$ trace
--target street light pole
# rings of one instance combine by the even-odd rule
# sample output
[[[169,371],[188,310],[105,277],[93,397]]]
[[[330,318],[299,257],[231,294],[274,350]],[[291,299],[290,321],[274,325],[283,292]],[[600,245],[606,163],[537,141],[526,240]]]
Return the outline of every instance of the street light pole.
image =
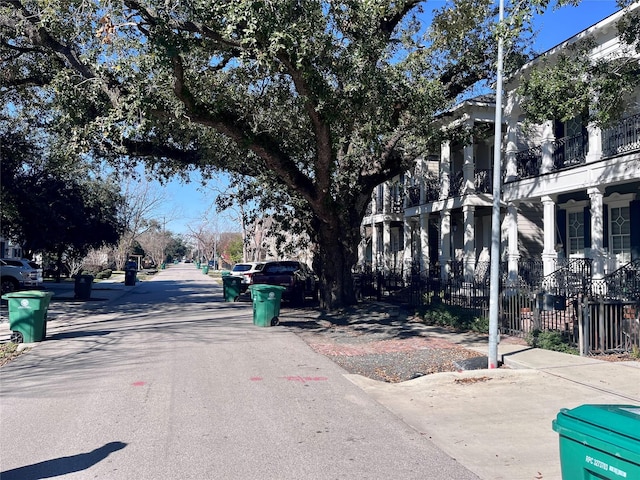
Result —
[[[498,330],[499,296],[500,232],[501,167],[502,125],[503,54],[503,32],[499,29],[498,34],[497,73],[496,80],[495,118],[493,177],[493,194],[490,264],[490,298],[489,321],[489,338],[488,369],[498,368]],[[499,9],[499,26],[502,26],[504,18],[504,0],[500,0]]]

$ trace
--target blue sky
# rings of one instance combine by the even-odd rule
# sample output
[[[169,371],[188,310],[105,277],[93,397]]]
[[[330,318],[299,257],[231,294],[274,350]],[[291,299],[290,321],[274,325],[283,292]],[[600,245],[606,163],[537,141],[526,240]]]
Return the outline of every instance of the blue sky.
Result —
[[[186,185],[176,180],[163,187],[158,186],[164,193],[166,197],[166,202],[157,215],[158,219],[164,216],[167,220],[167,229],[175,233],[185,234],[204,222],[208,223],[213,230],[222,231],[240,231],[240,226],[233,213],[216,215],[212,206],[215,196],[214,189],[224,188],[224,176],[220,176],[220,182],[210,182],[210,187],[205,190],[200,186],[199,176],[193,175],[194,181]],[[618,8],[614,0],[583,0],[579,7],[566,7],[556,10],[550,10],[536,19],[536,27],[539,32],[535,46],[537,51],[543,52],[549,49],[616,12]],[[431,2],[435,7],[444,2]]]

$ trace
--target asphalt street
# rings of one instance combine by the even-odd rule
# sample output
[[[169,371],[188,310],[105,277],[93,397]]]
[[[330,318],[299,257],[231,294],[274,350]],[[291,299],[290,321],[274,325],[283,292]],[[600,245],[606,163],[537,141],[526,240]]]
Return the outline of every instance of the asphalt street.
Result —
[[[432,443],[427,436],[413,429],[349,380],[345,371],[325,357],[312,351],[303,340],[283,327],[254,327],[251,302],[223,303],[221,286],[190,264],[174,265],[96,309],[78,309],[78,314],[53,320],[47,339],[0,370],[0,480],[52,478],[103,479],[473,479],[479,478]]]

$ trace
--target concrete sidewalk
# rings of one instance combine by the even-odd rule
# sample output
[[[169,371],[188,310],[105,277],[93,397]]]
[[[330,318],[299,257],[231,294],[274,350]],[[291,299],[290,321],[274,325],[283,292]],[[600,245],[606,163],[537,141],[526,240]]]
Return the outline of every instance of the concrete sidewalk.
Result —
[[[551,423],[562,408],[573,408],[585,404],[608,404],[640,406],[640,362],[610,362],[545,350],[512,345],[499,345],[499,354],[508,368],[467,371],[456,373],[438,373],[397,384],[377,382],[357,375],[349,375],[348,378],[422,434],[426,435],[442,449],[480,477],[487,480],[501,480],[561,479],[559,448],[559,435],[553,431]],[[484,353],[488,352],[486,344],[465,344],[463,336],[453,336],[457,343]]]

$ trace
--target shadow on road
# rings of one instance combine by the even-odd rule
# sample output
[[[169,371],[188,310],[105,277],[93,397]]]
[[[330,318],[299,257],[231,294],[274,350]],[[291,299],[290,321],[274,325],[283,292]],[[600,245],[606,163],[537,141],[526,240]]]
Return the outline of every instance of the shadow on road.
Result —
[[[111,453],[125,448],[128,444],[121,442],[110,442],[101,447],[86,453],[53,459],[22,467],[0,472],[0,477],[3,480],[19,480],[30,479],[34,480],[38,479],[51,478],[85,470],[108,457]]]

